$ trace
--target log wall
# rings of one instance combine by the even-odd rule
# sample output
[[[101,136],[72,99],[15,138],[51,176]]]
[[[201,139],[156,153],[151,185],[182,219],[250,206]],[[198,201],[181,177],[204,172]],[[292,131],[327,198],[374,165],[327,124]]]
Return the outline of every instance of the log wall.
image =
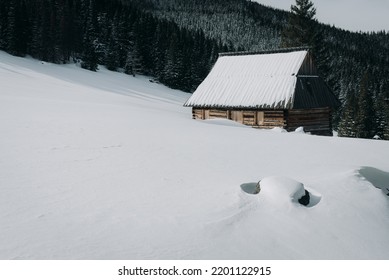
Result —
[[[216,109],[207,109],[193,108],[192,113],[193,119],[206,119],[221,118],[233,120],[240,123],[258,128],[267,128],[282,127],[286,127],[286,122],[285,115],[284,111],[280,110],[274,111],[276,110],[261,111],[263,110],[238,110]]]
[[[278,127],[285,128],[286,126],[286,119],[285,112],[281,110],[275,110],[273,111],[263,111],[264,115],[263,121],[262,123],[258,123],[256,127],[261,128],[267,128],[272,129],[270,128]]]
[[[315,109],[293,110],[289,110],[287,114],[287,130],[292,131],[299,127],[304,127],[304,132],[309,132],[313,134],[326,135],[332,135],[332,131],[331,110],[328,108],[321,108],[319,109]]]
[[[331,112],[329,108],[293,110],[240,110],[230,109],[232,110],[224,109],[208,109],[192,108],[192,115],[194,119],[210,119],[217,118],[228,119],[257,128],[261,128],[270,129],[276,127],[286,128],[289,131],[293,131],[299,127],[304,127],[304,131],[320,135],[332,135]]]

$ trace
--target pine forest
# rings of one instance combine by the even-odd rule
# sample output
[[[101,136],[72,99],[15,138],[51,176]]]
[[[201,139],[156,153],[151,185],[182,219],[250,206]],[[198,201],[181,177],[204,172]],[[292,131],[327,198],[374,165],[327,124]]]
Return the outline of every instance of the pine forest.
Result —
[[[30,56],[45,61],[62,64],[72,62],[78,63],[84,68],[97,72],[100,64],[113,71],[120,71],[132,75],[148,75],[152,81],[162,83],[172,88],[193,92],[210,71],[220,52],[233,51],[258,51],[309,45],[312,49],[318,69],[332,90],[341,99],[342,105],[334,115],[334,124],[339,136],[365,138],[389,139],[389,35],[386,31],[365,33],[348,31],[320,23],[316,20],[314,2],[307,0],[298,0],[290,12],[271,8],[247,0],[40,0],[0,0],[0,49],[17,56]]]

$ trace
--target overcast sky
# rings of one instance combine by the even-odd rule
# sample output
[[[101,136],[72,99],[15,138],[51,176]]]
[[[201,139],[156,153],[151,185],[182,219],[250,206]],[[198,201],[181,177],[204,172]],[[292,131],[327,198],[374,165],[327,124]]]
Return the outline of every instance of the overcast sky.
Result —
[[[312,0],[317,10],[316,18],[320,22],[333,25],[340,28],[353,31],[380,31],[384,30],[389,31],[389,0]],[[262,4],[285,10],[290,11],[290,6],[295,4],[296,0],[254,0]]]

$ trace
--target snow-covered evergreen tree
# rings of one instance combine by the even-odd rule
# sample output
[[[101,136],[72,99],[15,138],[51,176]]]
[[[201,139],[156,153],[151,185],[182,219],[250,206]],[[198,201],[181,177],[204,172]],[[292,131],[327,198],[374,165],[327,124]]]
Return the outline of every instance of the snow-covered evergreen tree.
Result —
[[[389,87],[385,88],[386,87],[382,86],[381,91],[375,103],[376,119],[376,124],[377,130],[376,134],[382,139],[389,140]]]
[[[356,137],[356,122],[355,122],[357,106],[357,102],[355,97],[355,93],[351,92],[350,91],[347,95],[345,103],[343,107],[343,111],[341,116],[341,120],[338,126],[338,135],[342,137]]]
[[[357,113],[355,117],[356,127],[356,137],[361,138],[374,138],[376,130],[375,125],[375,120],[374,122],[375,117],[373,105],[373,101],[370,89],[369,88],[369,77],[367,73],[362,77],[358,96],[357,101],[358,105],[358,109]]]
[[[94,2],[93,0],[89,0],[85,9],[85,13],[86,17],[85,22],[85,31],[83,41],[83,48],[82,61],[81,66],[86,69],[93,71],[96,71],[98,68],[99,59],[98,55],[98,51],[97,49],[99,44],[98,40],[96,27],[97,25],[97,17],[95,13]]]
[[[316,9],[312,1],[308,0],[296,0],[296,4],[291,6],[291,11],[288,23],[285,29],[283,30],[281,38],[281,47],[288,47],[311,46],[315,45],[315,39],[316,33],[315,26],[316,26],[315,22]]]

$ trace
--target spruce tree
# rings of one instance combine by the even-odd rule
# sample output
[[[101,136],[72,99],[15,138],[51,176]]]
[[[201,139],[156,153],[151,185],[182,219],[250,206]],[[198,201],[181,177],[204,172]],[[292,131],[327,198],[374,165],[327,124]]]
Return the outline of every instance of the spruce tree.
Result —
[[[183,63],[182,59],[183,55],[182,51],[180,47],[179,36],[176,32],[172,32],[170,40],[170,45],[166,53],[166,62],[164,70],[164,82],[169,86],[176,89],[180,87],[183,68]]]
[[[111,35],[109,39],[108,45],[106,49],[105,58],[105,65],[108,69],[112,71],[116,71],[119,66],[119,57],[118,46],[117,41],[115,35],[115,31],[113,30]]]
[[[59,42],[61,53],[61,59],[63,64],[70,60],[72,53],[75,49],[76,41],[78,36],[77,35],[78,32],[75,25],[76,12],[72,10],[74,5],[72,0],[64,0],[60,9],[61,11],[59,18]]]
[[[389,84],[387,89],[384,85],[381,87],[381,91],[375,103],[376,119],[377,135],[382,139],[389,140]]]
[[[282,32],[281,37],[281,47],[290,47],[311,46],[314,44],[315,38],[315,21],[316,9],[312,1],[308,0],[296,0],[296,5],[292,5],[288,23]]]
[[[7,49],[8,43],[7,37],[8,21],[9,21],[8,14],[9,4],[9,0],[3,0],[5,1],[0,1],[0,49]]]
[[[156,33],[155,31],[153,42],[154,40],[153,49],[153,59],[155,67],[154,68],[154,74],[156,78],[158,81],[162,81],[164,78],[164,69],[166,62],[166,49],[168,48],[169,44],[168,23],[164,22],[159,22],[156,28]]]
[[[356,124],[356,137],[361,138],[374,138],[376,130],[375,127],[375,114],[373,105],[373,101],[369,87],[369,77],[367,73],[362,77],[357,101],[358,103],[358,109],[357,114],[355,118]]]
[[[338,135],[342,137],[356,137],[356,122],[355,122],[357,106],[357,101],[353,92],[348,92],[341,116],[341,121],[339,122],[338,129]]]
[[[139,43],[136,39],[136,38],[133,34],[132,30],[129,35],[131,39],[133,35],[133,39],[128,42],[126,58],[124,68],[125,73],[131,75],[135,77],[138,74],[143,74],[142,56],[141,56]]]
[[[9,3],[8,16],[8,25],[6,31],[6,38],[7,42],[6,46],[6,50],[10,52],[11,54],[19,56],[24,56],[27,50],[28,34],[27,30],[29,25],[28,20],[26,8],[26,2],[21,0],[11,0]]]
[[[99,59],[98,54],[97,48],[98,42],[96,26],[97,26],[97,16],[95,12],[94,4],[94,0],[89,0],[89,2],[85,8],[85,13],[86,17],[85,24],[85,29],[83,41],[83,51],[81,67],[93,71],[97,71]]]

